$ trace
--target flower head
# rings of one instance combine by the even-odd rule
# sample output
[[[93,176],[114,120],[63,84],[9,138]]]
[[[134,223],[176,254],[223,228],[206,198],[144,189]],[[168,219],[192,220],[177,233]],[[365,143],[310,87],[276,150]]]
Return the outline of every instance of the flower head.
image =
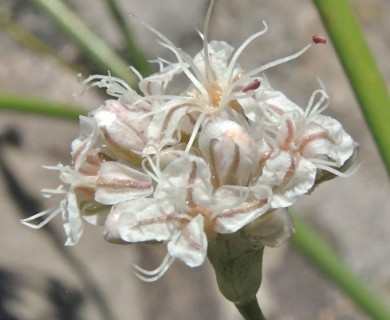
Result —
[[[138,93],[121,79],[110,76],[93,75],[85,81],[88,85],[104,88],[112,98],[80,120],[81,134],[71,145],[72,165],[48,167],[58,171],[63,184],[57,189],[44,191],[44,195],[59,195],[63,197],[58,206],[23,220],[24,224],[38,229],[61,212],[67,237],[66,245],[76,244],[83,231],[83,219],[95,225],[104,225],[104,238],[111,242],[129,243],[154,241],[167,243],[167,255],[159,267],[151,272],[135,266],[136,274],[145,281],[152,281],[161,277],[176,258],[192,268],[201,265],[210,251],[217,256],[209,258],[213,264],[218,261],[233,263],[250,252],[258,263],[264,246],[277,246],[290,237],[294,230],[291,217],[284,209],[295,203],[299,197],[309,193],[321,182],[336,176],[347,176],[352,172],[344,172],[354,157],[358,146],[335,119],[320,114],[328,107],[329,97],[322,87],[314,92],[305,110],[288,99],[283,93],[272,88],[264,73],[267,69],[299,57],[313,45],[327,41],[316,34],[308,45],[295,53],[249,70],[243,69],[238,62],[241,54],[251,42],[267,32],[268,26],[263,21],[263,29],[250,36],[236,49],[224,41],[208,41],[209,22],[214,1],[211,1],[204,25],[204,34],[200,34],[203,44],[202,49],[193,57],[181,50],[154,28],[140,21],[159,38],[161,44],[175,55],[176,61],[172,63],[160,58],[155,61],[160,69],[155,73],[144,78],[133,68],[140,81]],[[179,74],[184,78],[180,86],[185,88],[178,94],[175,84]],[[44,220],[35,224],[30,222],[45,216]],[[259,278],[258,268],[252,268]]]

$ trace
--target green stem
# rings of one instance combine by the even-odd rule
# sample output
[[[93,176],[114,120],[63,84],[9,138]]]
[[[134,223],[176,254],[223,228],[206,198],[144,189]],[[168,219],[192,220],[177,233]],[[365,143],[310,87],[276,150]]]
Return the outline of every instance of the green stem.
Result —
[[[101,40],[87,28],[87,27],[66,5],[59,0],[31,0],[33,3],[55,21],[57,25],[73,39],[79,46],[101,69],[106,70],[128,82],[131,86],[135,87],[138,82],[138,78],[133,74],[128,71],[128,65],[117,55]]]
[[[307,258],[330,279],[334,281],[338,287],[342,289],[357,305],[373,319],[380,320],[386,320],[390,319],[390,311],[376,299],[375,295],[366,288],[359,278],[352,274],[349,268],[343,263],[335,252],[329,246],[307,223],[304,219],[298,218],[295,214],[294,219],[296,233],[292,238],[292,242],[300,251]]]
[[[324,24],[332,40],[338,55],[348,77],[366,120],[369,127],[374,137],[389,174],[390,174],[390,128],[389,124],[390,116],[390,99],[385,82],[382,78],[374,59],[367,44],[356,17],[353,12],[351,6],[347,0],[313,0],[320,14]]]
[[[120,9],[115,0],[105,0],[114,18],[117,25],[123,36],[126,46],[131,58],[132,63],[141,74],[145,76],[150,73],[150,66],[142,51],[140,50],[135,41],[131,31],[122,14]]]
[[[24,96],[18,96],[10,94],[5,94],[3,92],[0,96],[0,110],[7,110],[15,112],[26,112],[40,115],[49,116],[54,116],[58,118],[62,118],[72,120],[78,119],[79,115],[86,114],[88,111],[82,108],[70,105],[50,102],[33,98],[28,98]]]
[[[240,305],[236,305],[236,307],[245,320],[265,320],[265,318],[259,306],[258,302],[256,298],[252,299],[253,300],[248,301],[244,304]]]

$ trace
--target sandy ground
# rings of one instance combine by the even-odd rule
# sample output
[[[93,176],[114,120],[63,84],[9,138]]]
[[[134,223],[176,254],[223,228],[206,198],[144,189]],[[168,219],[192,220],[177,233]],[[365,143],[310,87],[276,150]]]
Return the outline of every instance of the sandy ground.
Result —
[[[157,266],[165,253],[165,247],[117,246],[106,243],[101,236],[101,229],[88,227],[80,243],[74,247],[62,247],[63,236],[59,217],[43,230],[35,231],[19,225],[20,218],[54,204],[40,198],[40,188],[58,186],[56,174],[42,169],[41,165],[69,161],[69,144],[78,134],[78,123],[29,115],[0,112],[1,151],[0,212],[2,219],[0,232],[0,318],[26,320],[51,319],[159,320],[172,319],[213,319],[236,320],[241,319],[232,305],[221,297],[217,290],[212,269],[208,263],[199,268],[189,269],[178,261],[158,283],[142,283],[131,274],[131,263],[136,262],[147,267]],[[390,220],[389,181],[374,144],[332,47],[328,45],[314,48],[297,60],[270,70],[267,75],[273,87],[283,91],[293,100],[304,106],[314,89],[318,87],[317,76],[324,82],[332,99],[332,105],[326,112],[340,120],[349,132],[361,146],[360,159],[364,164],[354,176],[347,179],[340,178],[323,185],[311,195],[300,200],[294,207],[314,225],[353,270],[384,303],[390,306]],[[320,19],[310,1],[223,0],[217,3],[212,19],[210,38],[224,40],[236,46],[261,27],[261,20],[267,20],[270,32],[249,46],[239,62],[246,67],[253,67],[293,52],[304,46],[313,34],[324,34]],[[315,269],[288,243],[279,248],[265,250],[264,280],[258,297],[268,319],[324,319],[367,319],[344,295]],[[103,101],[93,90],[78,98],[73,95],[82,89],[75,72],[51,58],[39,56],[21,46],[0,31],[0,90],[84,106],[90,109],[98,107]],[[194,29],[201,29],[208,1],[204,0],[181,1],[177,0],[122,0],[124,12],[132,12],[154,26],[179,46],[191,53],[198,52],[201,44]],[[353,4],[387,83],[390,79],[389,45],[390,41],[390,3],[385,0],[353,0]],[[61,55],[71,61],[78,57],[78,51],[57,28],[24,1],[2,0],[0,11],[9,13],[17,24],[48,41]],[[102,1],[90,0],[68,1],[93,30],[117,49],[121,49],[121,41]],[[136,34],[149,59],[158,56],[171,58],[164,48],[158,45],[154,35],[141,26],[135,25]],[[4,135],[11,129],[22,139],[19,146],[11,146]],[[6,313],[14,314],[14,318],[5,318]]]

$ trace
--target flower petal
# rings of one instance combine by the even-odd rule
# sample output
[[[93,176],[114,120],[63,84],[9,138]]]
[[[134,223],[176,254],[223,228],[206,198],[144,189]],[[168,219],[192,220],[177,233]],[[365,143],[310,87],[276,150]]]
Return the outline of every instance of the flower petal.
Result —
[[[117,100],[108,100],[105,105],[94,112],[93,115],[99,127],[102,131],[104,138],[108,144],[110,146],[115,150],[124,152],[128,151],[137,153],[141,153],[146,144],[147,134],[147,129],[151,120],[145,117],[141,119],[140,115],[144,114],[146,111],[141,109],[139,110],[135,107],[131,110]]]
[[[168,251],[171,256],[182,261],[187,265],[191,267],[195,267],[200,265],[204,262],[207,252],[207,238],[204,232],[204,219],[202,215],[198,215],[194,218],[184,227],[176,234],[168,244]]]
[[[96,123],[94,119],[89,117],[84,116],[80,116],[80,133],[79,137],[74,140],[71,145],[71,150],[72,159],[74,163],[75,170],[79,170],[83,163],[88,153],[89,153],[96,142],[99,136],[99,131]]]
[[[110,216],[119,214],[117,221],[117,226],[120,237],[127,242],[136,242],[156,240],[157,241],[163,241],[171,239],[179,230],[181,225],[179,220],[174,213],[174,209],[167,201],[157,201],[153,199],[137,199],[137,200],[122,202],[113,206]]]
[[[269,210],[269,199],[271,195],[271,188],[260,185],[259,185],[248,188],[233,186],[225,186],[218,189],[214,195],[214,201],[217,205],[214,211],[216,223],[215,226],[215,231],[219,233],[231,233],[235,232],[262,215]]]
[[[314,183],[316,174],[316,167],[314,164],[297,154],[292,154],[288,152],[281,151],[277,151],[267,160],[261,176],[258,180],[258,184],[270,186],[273,190],[273,200],[271,204],[273,208],[287,207],[293,204],[298,197],[308,192],[312,187]]]
[[[281,245],[282,243],[293,235],[295,231],[292,218],[286,209],[281,208],[275,211],[269,212],[261,216],[246,226],[245,232],[251,239],[257,243],[262,246],[276,247]]]
[[[196,207],[194,206],[206,207],[210,204],[212,192],[210,171],[206,163],[202,158],[191,155],[187,155],[175,160],[164,169],[162,178],[159,184],[157,186],[153,197],[160,199],[171,199],[172,203],[175,203],[176,208],[180,210],[184,210],[189,207]]]
[[[75,193],[73,191],[69,191],[66,197],[60,202],[60,206],[62,211],[63,226],[67,239],[64,246],[72,246],[76,244],[80,239],[84,229]]]
[[[119,202],[147,196],[153,192],[153,188],[151,180],[149,176],[126,165],[117,162],[107,161],[102,163],[97,181],[97,186],[95,196],[95,200],[103,204],[114,204]]]
[[[300,141],[301,142],[302,154],[305,158],[317,158],[324,155],[335,161],[337,166],[342,166],[353,154],[355,146],[353,139],[345,132],[341,124],[336,120],[328,116],[316,115],[307,126],[302,134]]]
[[[179,96],[177,99],[173,99],[159,106],[160,110],[156,107],[154,116],[148,128],[148,144],[144,150],[145,153],[152,154],[156,152],[156,148],[160,150],[167,145],[173,145],[179,142],[181,137],[181,120],[187,115],[193,111],[197,111],[194,107],[187,103],[188,102]]]

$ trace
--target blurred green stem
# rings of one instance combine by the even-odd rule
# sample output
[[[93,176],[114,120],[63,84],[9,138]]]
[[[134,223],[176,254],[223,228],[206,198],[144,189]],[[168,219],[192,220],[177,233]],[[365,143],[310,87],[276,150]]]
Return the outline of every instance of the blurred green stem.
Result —
[[[125,19],[121,12],[120,8],[117,4],[117,1],[113,0],[105,0],[118,27],[122,34],[129,54],[133,64],[136,68],[142,75],[147,76],[150,72],[150,67],[149,63],[142,52],[137,46],[131,31],[127,24]]]
[[[0,14],[0,28],[4,30],[7,35],[28,49],[44,57],[49,57],[54,60],[59,62],[66,66],[74,72],[79,73],[84,73],[86,69],[82,67],[84,66],[77,65],[68,59],[66,59],[52,48],[35,35],[25,30],[17,23],[12,20],[5,14]]]
[[[334,281],[357,305],[373,319],[378,320],[390,320],[390,311],[385,308],[378,300],[373,293],[369,291],[359,278],[354,275],[348,267],[341,261],[339,257],[329,246],[308,224],[305,220],[294,214],[294,221],[296,232],[292,239],[292,243],[319,269],[330,279]]]
[[[53,116],[58,118],[62,118],[72,120],[78,119],[79,115],[87,114],[87,110],[80,107],[64,104],[56,103],[52,103],[47,101],[23,96],[1,93],[0,96],[0,110],[7,110],[15,112],[19,112],[30,113],[47,116]]]
[[[111,74],[118,76],[135,88],[138,82],[138,78],[128,70],[128,65],[113,51],[107,45],[88,29],[86,25],[62,2],[59,0],[32,0],[30,1],[43,11],[56,22],[56,24],[74,40],[79,46],[102,70],[111,72]]]
[[[368,46],[351,6],[347,0],[313,0],[320,14],[324,24],[328,32],[353,89],[369,127],[373,135],[387,168],[388,174],[390,174],[390,99],[385,82],[382,78],[377,66]]]

